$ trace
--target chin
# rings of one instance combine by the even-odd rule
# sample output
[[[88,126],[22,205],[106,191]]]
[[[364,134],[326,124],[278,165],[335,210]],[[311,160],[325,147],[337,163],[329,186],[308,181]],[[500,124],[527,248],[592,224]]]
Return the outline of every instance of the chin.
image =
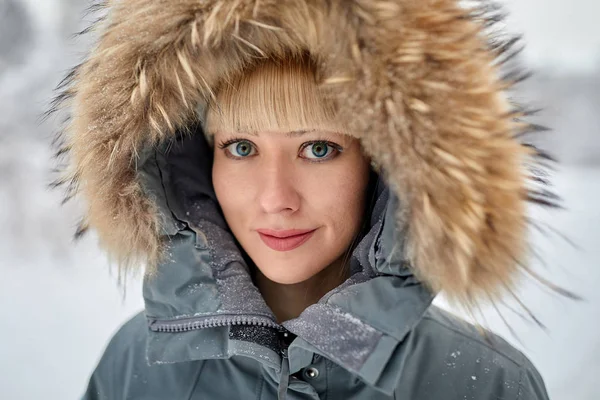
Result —
[[[277,283],[287,285],[297,284],[306,281],[319,273],[324,268],[305,268],[299,267],[294,263],[288,260],[287,262],[275,265],[256,264],[262,273],[270,280]]]

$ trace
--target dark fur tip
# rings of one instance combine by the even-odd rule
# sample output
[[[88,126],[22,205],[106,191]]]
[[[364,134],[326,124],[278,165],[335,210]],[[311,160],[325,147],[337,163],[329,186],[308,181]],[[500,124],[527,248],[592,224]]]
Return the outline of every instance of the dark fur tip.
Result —
[[[89,230],[89,226],[83,222],[80,222],[77,226],[76,230],[73,236],[73,241],[78,241],[84,237],[85,235]]]

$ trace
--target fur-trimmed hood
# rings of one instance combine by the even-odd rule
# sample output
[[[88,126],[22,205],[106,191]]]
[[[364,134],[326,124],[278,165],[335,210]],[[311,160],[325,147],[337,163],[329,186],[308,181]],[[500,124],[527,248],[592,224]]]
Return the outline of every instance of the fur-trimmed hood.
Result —
[[[161,224],[156,205],[144,192],[137,172],[142,151],[174,136],[178,130],[197,121],[197,110],[205,107],[219,83],[247,68],[258,58],[307,53],[314,59],[321,88],[332,98],[342,118],[380,170],[401,204],[396,211],[398,220],[407,225],[404,252],[417,277],[435,291],[445,290],[450,298],[469,306],[476,300],[496,299],[504,289],[510,289],[524,266],[526,251],[526,201],[547,202],[543,192],[532,191],[534,179],[528,171],[540,154],[518,141],[518,136],[532,127],[518,119],[525,114],[508,101],[506,92],[518,78],[513,75],[502,78],[499,70],[515,41],[488,36],[498,15],[487,2],[475,1],[470,9],[457,0],[111,0],[99,6],[106,16],[93,27],[99,32],[99,42],[83,63],[75,68],[63,83],[56,107],[67,106],[72,117],[61,137],[60,155],[68,155],[68,171],[59,183],[70,184],[69,196],[80,193],[88,206],[80,231],[93,227],[111,258],[125,268],[146,265],[149,273],[161,258]]]

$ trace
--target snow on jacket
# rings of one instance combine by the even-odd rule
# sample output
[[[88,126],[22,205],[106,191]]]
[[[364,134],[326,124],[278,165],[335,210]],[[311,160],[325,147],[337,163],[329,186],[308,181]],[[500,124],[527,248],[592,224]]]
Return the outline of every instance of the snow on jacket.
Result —
[[[526,201],[549,202],[543,191],[536,191],[528,166],[535,166],[538,154],[516,138],[531,127],[519,119],[525,111],[513,108],[505,94],[515,77],[499,78],[499,67],[513,44],[488,35],[497,15],[488,2],[474,2],[478,8],[466,8],[457,0],[119,0],[96,7],[106,13],[95,28],[101,35],[92,53],[64,80],[57,107],[67,107],[72,115],[62,136],[59,154],[68,156],[68,169],[62,181],[70,188],[69,196],[82,194],[88,208],[78,233],[96,229],[103,247],[125,272],[145,264],[145,311],[131,320],[114,336],[92,377],[84,399],[420,399],[547,399],[543,381],[526,357],[497,336],[481,331],[430,304],[435,294],[443,290],[450,299],[469,308],[487,300],[497,300],[517,283],[526,249]],[[243,71],[256,57],[277,57],[308,52],[318,66],[319,83],[375,164],[378,173],[377,200],[371,211],[370,228],[352,254],[350,278],[296,318],[279,324],[254,285],[243,257],[218,208],[210,180],[211,156],[202,132],[201,116],[214,89],[226,77]],[[191,128],[195,134],[187,137],[180,133]]]

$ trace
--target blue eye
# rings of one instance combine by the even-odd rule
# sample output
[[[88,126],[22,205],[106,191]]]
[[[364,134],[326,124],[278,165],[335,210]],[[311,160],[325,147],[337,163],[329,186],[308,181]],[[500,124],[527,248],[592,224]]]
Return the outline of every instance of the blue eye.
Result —
[[[226,150],[233,156],[243,158],[252,155],[254,150],[253,146],[251,142],[245,140],[241,140],[230,144],[226,146]]]
[[[325,160],[331,158],[333,153],[339,152],[340,150],[330,143],[325,141],[316,141],[308,143],[302,148],[303,158],[314,160]]]

